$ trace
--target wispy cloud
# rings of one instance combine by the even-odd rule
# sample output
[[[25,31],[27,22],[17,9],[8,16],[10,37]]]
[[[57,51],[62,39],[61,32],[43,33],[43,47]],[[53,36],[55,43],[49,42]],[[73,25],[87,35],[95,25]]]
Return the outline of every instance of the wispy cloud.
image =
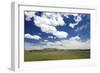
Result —
[[[76,29],[75,28],[76,33],[78,31],[80,31],[88,27],[87,25],[89,24],[85,25],[83,25],[79,27]]]
[[[71,23],[68,25],[72,28],[73,28],[77,25],[78,25],[81,20],[82,20],[81,16],[77,14],[73,14],[75,23]]]

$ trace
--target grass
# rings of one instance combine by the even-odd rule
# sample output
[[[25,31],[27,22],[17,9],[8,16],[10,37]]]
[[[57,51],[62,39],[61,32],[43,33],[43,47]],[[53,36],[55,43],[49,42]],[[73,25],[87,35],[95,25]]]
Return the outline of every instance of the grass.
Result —
[[[31,51],[24,51],[24,60],[25,62],[30,61],[39,61],[52,60],[61,60],[74,59],[85,59],[90,58],[90,49],[78,50],[80,49],[77,49],[73,50],[47,50],[33,51],[35,50]]]

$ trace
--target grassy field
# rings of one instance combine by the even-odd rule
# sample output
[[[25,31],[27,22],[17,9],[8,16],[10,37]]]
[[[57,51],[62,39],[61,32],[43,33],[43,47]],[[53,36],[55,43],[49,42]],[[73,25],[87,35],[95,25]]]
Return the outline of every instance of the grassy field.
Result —
[[[25,62],[32,61],[39,61],[52,60],[60,60],[73,59],[85,59],[90,58],[90,49],[86,49],[82,50],[77,49],[75,50],[48,50],[34,51],[24,51],[24,60]]]

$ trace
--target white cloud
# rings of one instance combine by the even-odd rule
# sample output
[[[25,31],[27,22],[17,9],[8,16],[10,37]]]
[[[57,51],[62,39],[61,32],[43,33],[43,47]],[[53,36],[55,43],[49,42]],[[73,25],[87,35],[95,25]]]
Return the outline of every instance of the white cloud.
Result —
[[[78,15],[74,17],[74,19],[78,24],[82,19],[80,15],[79,15]]]
[[[36,16],[35,15],[35,12],[29,12],[25,11],[26,18],[24,18],[28,21],[30,21],[32,17]]]
[[[69,14],[71,13],[67,14],[63,13],[64,14],[56,13],[44,12],[40,18],[40,16],[36,16],[35,13],[36,12],[25,12],[27,22],[28,21],[30,21],[32,17],[34,17],[34,21],[36,26],[42,28],[41,26],[43,25],[54,26],[52,27],[57,26],[61,26],[65,25],[65,23],[62,16],[63,15],[68,18],[68,15],[73,15],[74,17],[75,23],[71,23],[68,25],[72,28],[74,28],[77,24],[78,26],[78,24],[82,19],[80,15],[76,14]]]
[[[75,23],[71,23],[68,25],[72,28],[73,28],[77,25],[79,24],[79,23],[82,19],[80,15],[76,13],[76,14],[71,13],[73,14],[68,13],[70,14],[61,13],[63,14],[57,13],[43,12],[42,16],[41,17],[36,15],[35,16],[35,12],[25,12],[26,17],[27,15],[26,19],[29,20],[30,20],[30,18],[34,17],[34,21],[36,26],[40,28],[42,32],[49,33],[54,35],[58,38],[66,38],[68,35],[68,33],[63,31],[58,31],[56,28],[56,26],[61,26],[65,25],[65,23],[63,19],[62,15],[66,16],[68,19],[68,15],[73,15],[74,17]]]
[[[49,25],[50,24],[50,20],[45,17],[35,16],[34,19],[35,24],[37,27],[41,27],[43,25]]]
[[[27,16],[26,19],[28,21],[33,17],[34,17],[34,21],[36,26],[40,28],[42,32],[49,33],[55,36],[53,37],[54,36],[48,36],[48,38],[56,38],[54,37],[60,38],[67,38],[68,34],[67,32],[57,30],[56,27],[57,26],[61,26],[65,25],[65,24],[62,17],[60,13],[54,13],[44,12],[42,16],[40,17],[41,16],[36,16],[34,12],[33,13],[27,12],[24,14]],[[74,36],[76,37],[73,37],[68,40],[63,40],[59,41],[51,42],[47,40],[45,40],[43,41],[45,45],[43,45],[39,44],[34,46],[32,45],[26,45],[25,48],[28,49],[26,48],[31,49],[36,49],[40,50],[38,49],[51,48],[66,49],[89,49],[90,47],[90,40],[88,40],[85,42],[80,41],[80,37],[78,36]],[[76,23],[71,23],[68,25],[72,28],[74,28],[77,24],[78,26],[78,23],[82,20],[81,16],[77,14],[73,14],[75,22]],[[42,38],[38,35],[25,34],[25,38],[33,39],[38,40]],[[68,18],[68,16],[66,13],[66,17]]]
[[[30,43],[25,43],[25,48],[23,49],[28,50],[40,50],[44,49],[42,45],[34,45]]]
[[[71,40],[64,40],[52,42],[48,41],[44,42],[41,42],[44,44],[31,45],[33,44],[25,44],[25,50],[41,50],[47,48],[51,48],[64,49],[90,49],[90,40],[88,40],[85,42],[83,42],[79,40],[73,40],[75,39]]]
[[[80,40],[80,37],[78,36],[74,36],[76,37],[71,37],[70,40]]]
[[[72,28],[73,28],[79,23],[71,23],[68,25]]]
[[[58,38],[67,38],[68,35],[69,34],[63,31],[58,31],[52,34],[54,35]]]
[[[31,38],[31,35],[29,34],[25,34],[25,38]]]
[[[42,38],[38,35],[37,35],[25,34],[25,38],[33,39],[38,40]]]
[[[42,16],[41,17],[39,16],[35,16],[34,18],[35,20],[34,21],[37,27],[38,25],[40,28],[41,24],[45,25],[54,26],[61,26],[65,25],[65,24],[62,17],[59,13],[50,13],[44,12]]]
[[[50,48],[64,49],[90,49],[90,41],[88,39],[86,42],[82,42],[78,40],[60,40],[62,41],[51,42],[47,42],[45,46],[45,47]]]
[[[67,44],[63,46],[70,49],[89,49],[90,48],[90,44],[88,40],[88,42],[86,41],[87,42],[83,42],[76,40],[64,40],[66,41],[62,41],[64,45],[65,42]]]
[[[69,14],[61,14],[67,18],[69,18]]]
[[[65,21],[64,23],[63,18],[60,13],[51,13],[47,12],[43,14],[43,18],[44,17],[48,20],[49,20],[50,23],[47,25],[54,26],[61,26],[65,25]]]
[[[47,42],[49,40],[44,40],[44,42]]]
[[[53,39],[55,37],[51,36],[49,36],[47,37]]]
[[[46,12],[45,14],[45,11],[41,17],[39,16],[35,16],[34,19],[35,25],[40,28],[41,28],[41,31],[47,33],[53,34],[54,35],[58,38],[66,38],[68,34],[67,32],[59,31],[56,29],[56,26],[63,26],[65,24],[62,17],[59,13],[48,13]]]
[[[63,15],[67,18],[69,18],[69,15],[73,15],[74,17],[75,23],[69,23],[69,25],[72,29],[73,28],[77,25],[78,25],[78,24],[82,19],[82,17],[77,13],[68,13],[66,14],[61,14]]]
[[[51,33],[51,34],[56,32],[57,31],[55,27],[47,25],[41,25],[41,27],[40,27],[42,31],[43,32],[47,33]]]
[[[77,14],[73,14],[75,22],[76,23],[71,23],[68,25],[72,28],[73,28],[77,25],[78,25],[81,20],[82,20],[81,16]]]

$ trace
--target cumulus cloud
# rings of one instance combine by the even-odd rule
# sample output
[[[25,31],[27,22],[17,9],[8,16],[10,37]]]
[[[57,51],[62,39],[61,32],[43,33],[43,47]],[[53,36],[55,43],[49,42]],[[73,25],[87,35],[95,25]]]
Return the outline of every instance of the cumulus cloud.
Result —
[[[28,21],[30,21],[32,17],[36,16],[35,15],[35,12],[28,12],[26,10],[24,14],[26,15],[26,18],[24,18]]]
[[[58,31],[52,34],[54,35],[58,38],[67,38],[68,35],[69,34],[63,31]]]
[[[34,21],[37,27],[38,26],[39,27],[42,25],[57,26],[61,26],[65,25],[65,23],[62,16],[63,14],[67,19],[68,17],[68,15],[73,15],[74,17],[75,23],[71,23],[68,25],[72,28],[74,28],[77,24],[78,26],[78,24],[82,19],[80,15],[78,14],[67,13],[63,13],[59,14],[61,13],[57,13],[43,12],[43,13],[41,17],[40,16],[36,16],[35,13],[37,12],[27,12],[26,10],[25,14],[26,16],[26,20],[29,21],[30,21],[32,17],[34,17]],[[42,28],[43,27],[41,27],[41,28]]]
[[[79,23],[82,19],[80,15],[76,13],[74,14],[72,14],[68,13],[70,14],[66,13],[58,13],[54,12],[56,13],[47,12],[43,12],[41,16],[38,16],[34,14],[37,12],[25,12],[26,18],[27,21],[31,20],[32,16],[34,18],[34,22],[35,24],[34,25],[40,28],[42,32],[49,33],[57,37],[58,38],[66,38],[68,35],[68,33],[63,31],[60,31],[56,29],[56,26],[62,26],[66,25],[64,21],[62,16],[64,15],[64,16],[68,18],[68,15],[73,15],[74,17],[75,23],[69,23],[69,25],[72,29],[73,28],[77,25],[79,24]]]
[[[41,17],[39,16],[35,16],[34,18],[35,20],[34,21],[37,26],[39,25],[40,27],[40,24],[43,24],[51,26],[61,26],[65,25],[65,24],[62,17],[59,13],[49,13],[48,15],[47,11],[45,14],[45,11]]]
[[[42,31],[43,32],[48,33],[52,33],[50,34],[57,32],[56,28],[52,26],[46,25],[41,25],[41,27],[40,27]]]
[[[45,11],[41,17],[39,16],[35,16],[34,19],[35,25],[40,28],[41,28],[41,31],[47,33],[49,33],[54,35],[58,38],[66,38],[68,34],[67,32],[62,31],[58,31],[56,28],[56,26],[63,26],[65,24],[62,17],[59,13],[48,13],[46,12],[45,14]]]
[[[66,25],[64,21],[62,16],[66,16],[64,17],[69,18],[69,14],[65,13],[55,13],[47,12],[43,12],[41,16],[38,16],[34,14],[37,12],[25,12],[26,18],[24,18],[28,21],[30,21],[33,16],[34,20],[35,25],[34,23],[34,25],[40,28],[42,32],[48,33],[53,35],[54,36],[49,36],[47,37],[52,39],[57,38],[61,38],[59,39],[63,38],[67,38],[68,34],[67,32],[57,30],[56,26],[57,27],[58,26],[62,26]],[[46,48],[50,48],[65,49],[89,49],[90,47],[90,40],[88,40],[85,42],[80,41],[80,37],[78,36],[74,36],[76,37],[72,37],[68,40],[66,39],[65,41],[65,39],[58,41],[52,42],[48,40],[45,40],[39,43],[39,44],[34,45],[27,43],[29,44],[25,44],[25,49],[30,50],[40,50]],[[70,14],[71,15],[75,16],[74,17],[74,19],[75,23],[69,23],[69,27],[73,28],[77,25],[79,24],[79,23],[82,19],[80,15],[76,13],[77,14],[72,14],[74,13]],[[33,35],[32,35],[28,33],[26,35],[25,33],[25,38],[27,38],[37,40],[42,39],[40,38],[42,37],[38,36],[41,35],[41,33],[39,33],[39,35]],[[81,27],[75,30],[76,31],[82,30],[82,29],[86,27],[84,26]]]
[[[25,38],[38,40],[42,38],[38,35],[37,35],[25,34]]]
[[[48,25],[53,26],[61,26],[65,25],[65,21],[64,23],[63,18],[60,13],[54,13],[44,12],[42,18],[44,18],[43,21],[45,18],[45,23],[43,24],[48,23]]]
[[[34,21],[37,26],[41,26],[39,25],[42,24],[53,26],[61,26],[65,25],[65,21],[64,23],[62,16],[61,17],[60,13],[55,13],[43,12],[43,15],[41,17],[34,14],[37,12],[27,12],[26,10],[25,14],[26,16],[26,20],[30,20],[30,18],[34,17]]]

